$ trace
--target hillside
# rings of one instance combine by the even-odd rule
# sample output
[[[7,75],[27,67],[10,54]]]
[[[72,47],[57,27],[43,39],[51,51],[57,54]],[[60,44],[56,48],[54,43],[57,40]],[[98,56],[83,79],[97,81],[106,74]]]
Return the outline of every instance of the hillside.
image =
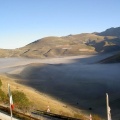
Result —
[[[50,36],[52,37],[46,37],[33,42],[23,47],[17,49],[11,50],[0,49],[0,57],[23,57],[38,58],[55,57],[68,56],[83,55],[88,54],[105,53],[117,51],[120,51],[120,38],[119,36],[120,28],[110,28],[103,32],[99,33],[85,33],[73,35],[71,35],[60,37]]]
[[[11,56],[13,53],[13,51],[8,49],[0,49],[0,57],[4,57],[2,58],[7,57],[11,57]]]
[[[119,73],[120,69],[119,64],[98,64],[97,62],[108,57],[112,55],[110,54],[106,56],[106,54],[101,54],[99,55],[87,55],[67,57],[61,58],[39,59],[14,58],[7,58],[1,59],[0,64],[1,62],[0,71],[1,73],[5,73],[11,81],[13,79],[17,81],[17,83],[29,86],[33,88],[33,92],[39,91],[41,96],[42,95],[46,95],[51,96],[55,98],[55,100],[61,101],[66,104],[77,108],[81,110],[96,114],[99,114],[100,116],[105,118],[106,116],[105,93],[108,92],[110,97],[110,106],[113,111],[112,112],[112,119],[116,118],[115,120],[119,120],[117,118],[120,118],[119,112],[120,110],[120,106],[119,102],[120,98],[120,92],[119,80],[120,78]],[[39,104],[39,109],[41,109],[45,110],[48,103],[48,97],[46,97],[46,100],[42,98],[38,98],[38,94],[33,94],[30,98],[36,105],[37,107]],[[52,111],[57,112],[55,109],[58,104],[56,104],[55,108],[52,104],[50,100],[51,105],[53,108],[50,107]],[[32,94],[28,92],[31,90],[27,88],[26,88],[29,91],[25,92],[30,95]],[[13,83],[9,83],[11,84],[11,89],[13,90],[12,85],[13,87]],[[58,114],[61,109],[59,106],[58,111]],[[24,89],[19,89],[22,87],[18,87],[20,88],[17,90],[22,90]],[[36,96],[37,97],[32,97],[32,96]],[[19,86],[17,85],[15,84],[15,86]],[[7,81],[5,84],[8,83]],[[38,101],[34,100],[37,99]],[[45,102],[46,104],[43,103]]]
[[[75,117],[76,117],[77,114],[78,116],[77,115],[78,118],[82,116],[80,110],[77,109],[60,101],[46,94],[45,94],[42,92],[37,91],[37,89],[32,88],[18,83],[18,79],[14,79],[10,78],[5,75],[0,75],[0,79],[2,80],[2,90],[7,94],[8,89],[7,86],[8,82],[11,86],[11,90],[13,91],[16,90],[24,92],[32,103],[33,107],[32,109],[31,107],[31,111],[38,110],[46,111],[47,109],[48,104],[50,107],[51,112],[54,113],[68,116]],[[17,109],[15,106],[15,110]]]
[[[106,36],[116,36],[120,37],[120,27],[115,28],[113,27],[110,28],[100,33],[97,33],[97,35]]]
[[[100,61],[100,63],[120,63],[120,53],[117,54],[107,58]]]

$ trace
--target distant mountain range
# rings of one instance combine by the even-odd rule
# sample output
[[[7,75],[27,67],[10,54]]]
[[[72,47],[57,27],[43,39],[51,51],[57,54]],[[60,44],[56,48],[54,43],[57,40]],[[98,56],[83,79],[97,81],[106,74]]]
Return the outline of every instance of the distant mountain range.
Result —
[[[46,37],[33,42],[23,47],[17,49],[9,50],[4,49],[0,49],[0,57],[23,57],[38,58],[55,57],[68,56],[77,55],[88,54],[105,53],[117,51],[120,51],[120,27],[116,27],[118,28],[111,28],[99,33],[85,33],[73,35],[71,35],[60,37],[56,37],[54,36],[50,37]]]

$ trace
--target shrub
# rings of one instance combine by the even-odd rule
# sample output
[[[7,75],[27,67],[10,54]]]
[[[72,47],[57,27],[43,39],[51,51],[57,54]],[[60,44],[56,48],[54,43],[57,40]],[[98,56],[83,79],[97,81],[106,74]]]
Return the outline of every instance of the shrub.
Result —
[[[7,97],[5,93],[0,89],[0,102],[4,102],[3,103],[7,101]]]
[[[2,83],[1,78],[0,80],[0,89],[2,85]]]
[[[14,105],[18,108],[24,110],[22,109],[27,110],[29,108],[30,104],[29,100],[26,95],[22,92],[15,90],[17,91],[13,91],[12,93]]]

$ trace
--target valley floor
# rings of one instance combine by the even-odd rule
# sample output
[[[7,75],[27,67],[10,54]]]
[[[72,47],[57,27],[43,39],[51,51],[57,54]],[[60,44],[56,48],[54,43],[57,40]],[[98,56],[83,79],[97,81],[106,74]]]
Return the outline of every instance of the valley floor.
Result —
[[[0,61],[0,74],[5,74],[10,77],[11,77],[18,80],[16,81],[21,84],[25,84],[42,93],[43,94],[53,97],[59,101],[61,101],[66,104],[66,110],[68,106],[69,105],[73,106],[76,108],[81,110],[82,111],[88,111],[88,113],[98,114],[104,118],[106,118],[106,107],[105,94],[107,93],[109,94],[112,117],[114,120],[118,120],[120,117],[119,113],[120,109],[120,87],[119,83],[120,77],[119,73],[120,69],[120,64],[100,64],[97,62],[107,57],[111,56],[111,54],[104,54],[102,55],[88,55],[76,56],[60,58],[38,59],[16,58],[1,58]]]

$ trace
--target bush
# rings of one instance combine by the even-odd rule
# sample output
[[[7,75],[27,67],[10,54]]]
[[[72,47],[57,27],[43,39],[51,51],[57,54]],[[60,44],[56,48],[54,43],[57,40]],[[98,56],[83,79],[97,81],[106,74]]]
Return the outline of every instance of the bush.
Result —
[[[14,91],[12,92],[13,100],[15,107],[19,108],[20,109],[25,110],[26,109],[27,110],[29,108],[30,104],[29,100],[26,95],[22,92],[15,90],[17,91]]]
[[[0,81],[0,102],[4,103],[8,101],[8,99],[6,95],[1,89],[2,83],[1,78]]]
[[[0,80],[0,89],[2,85],[2,83],[1,78]]]
[[[4,102],[3,103],[7,101],[7,97],[5,93],[0,89],[0,102]]]

